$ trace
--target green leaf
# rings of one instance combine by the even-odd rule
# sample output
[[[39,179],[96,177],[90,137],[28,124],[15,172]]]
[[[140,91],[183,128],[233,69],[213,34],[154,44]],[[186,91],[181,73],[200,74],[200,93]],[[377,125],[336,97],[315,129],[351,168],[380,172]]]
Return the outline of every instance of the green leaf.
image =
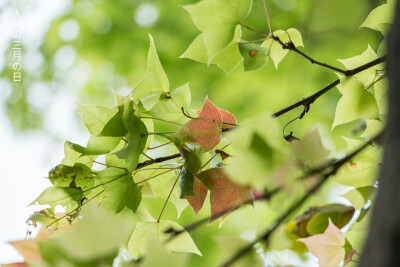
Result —
[[[235,156],[230,159],[226,168],[229,176],[233,182],[243,185],[249,185],[260,190],[275,184],[271,177],[274,172],[279,168],[285,157],[283,153],[288,146],[286,141],[282,137],[282,132],[278,122],[269,115],[265,115],[253,121],[245,123],[241,126],[229,131],[226,137],[230,140]],[[286,157],[290,157],[288,154]]]
[[[150,110],[157,102],[158,98],[161,93],[165,93],[169,92],[169,82],[167,77],[161,64],[157,54],[153,38],[150,34],[149,36],[150,42],[150,46],[148,54],[147,63],[147,70],[145,75],[143,79],[133,90],[131,94],[135,102],[140,100],[144,106],[146,110]]]
[[[132,107],[130,102],[126,102],[124,108],[123,119],[125,127],[128,131],[128,138],[127,136],[128,145],[123,149],[115,153],[120,158],[126,160],[127,167],[130,174],[136,169],[141,153],[143,152],[145,147],[148,134],[147,129],[144,123],[134,115],[134,111]]]
[[[121,141],[120,137],[99,136],[91,136],[86,147],[84,154],[87,155],[100,155],[107,154],[114,150],[118,145]]]
[[[376,189],[375,187],[368,186],[366,187],[361,187],[353,189],[342,195],[345,198],[349,200],[352,204],[354,208],[359,210],[363,208],[367,203],[373,193],[375,193]]]
[[[58,246],[69,256],[77,260],[84,261],[88,261],[110,255],[111,254],[116,256],[120,247],[129,233],[129,221],[123,221],[121,217],[111,217],[106,215],[103,210],[97,207],[97,204],[92,204],[82,210],[83,218],[76,226],[72,232],[68,232],[60,233],[56,238]]]
[[[183,229],[183,227],[176,223],[172,221],[162,220],[158,222],[147,222],[139,224],[136,228],[134,232],[129,241],[128,246],[129,252],[134,256],[140,256],[145,254],[145,250],[147,241],[156,239],[163,243],[165,241],[171,236],[164,231],[172,228],[178,231]],[[177,252],[187,252],[196,254],[201,255],[201,253],[196,246],[189,234],[185,231],[175,238],[169,242],[165,243],[166,246],[169,250]]]
[[[180,189],[180,198],[184,198],[188,196],[193,196],[197,195],[193,192],[194,181],[194,178],[192,173],[185,169],[185,167],[182,167],[182,169],[180,173],[179,181]]]
[[[374,30],[380,31],[384,34],[385,34],[389,26],[393,21],[395,7],[394,2],[387,1],[389,2],[380,6],[371,11],[364,22],[362,23],[360,27],[366,27],[370,28]]]
[[[382,121],[376,120],[367,120],[367,127],[363,133],[362,133],[361,137],[365,137],[366,138],[371,139],[375,137],[384,129],[384,125],[385,125]]]
[[[170,121],[174,121],[178,119],[183,116],[182,109],[187,110],[189,109],[191,100],[191,95],[189,87],[189,83],[177,88],[170,93],[163,93],[161,94],[157,103],[148,113],[155,118],[162,119]]]
[[[261,46],[266,47],[269,55],[274,62],[276,69],[278,65],[287,54],[289,50],[288,49],[284,49],[280,43],[272,38],[269,38],[263,42]],[[294,46],[303,46],[302,38],[300,33],[297,29],[291,28],[286,31],[278,30],[273,32],[273,35],[279,38],[280,41],[285,44],[292,42]]]
[[[242,20],[248,16],[252,6],[252,0],[233,0],[229,1],[219,0],[203,0],[193,5],[185,6],[185,8],[189,13],[198,29],[200,29],[204,34],[204,40],[206,48],[208,52],[208,62],[211,63],[213,58],[223,49],[229,45],[234,37],[236,27]]]
[[[253,71],[264,67],[268,62],[268,56],[269,52],[267,48],[255,43],[243,43],[239,45],[239,50],[244,60],[243,65],[244,63],[244,70],[247,71]]]
[[[376,176],[381,162],[379,153],[374,147],[369,146],[361,152],[340,168],[337,173],[332,179],[336,182],[345,185],[358,188],[358,187],[373,186],[376,181]],[[348,148],[349,153],[362,146],[364,142],[359,140],[353,139],[345,138]]]
[[[300,141],[296,140],[291,143],[293,151],[295,155],[297,160],[309,167],[316,167],[322,165],[327,159],[330,153],[330,151],[325,148],[322,143],[321,138],[317,129],[315,129],[305,135]]]
[[[117,213],[121,211],[125,207],[129,208],[135,212],[138,207],[141,200],[141,193],[140,189],[134,182],[132,178],[127,171],[115,168],[109,168],[95,173],[101,182],[104,189],[103,205],[108,209]]]
[[[384,79],[375,84],[374,87],[375,96],[378,106],[379,110],[379,114],[384,115],[386,115],[388,110],[388,86],[387,81],[388,80]]]
[[[211,64],[216,64],[219,68],[223,70],[228,74],[232,72],[240,63],[242,61],[242,57],[239,52],[238,47],[238,42],[242,34],[241,27],[238,25],[235,30],[234,38],[229,45],[224,48],[212,59]],[[209,63],[207,50],[205,45],[204,34],[203,32],[195,38],[195,39],[189,46],[185,52],[179,58],[186,58],[191,59],[198,62],[205,63]]]
[[[82,111],[82,117],[85,125],[89,131],[93,135],[101,135],[102,132],[106,124],[117,115],[119,111],[117,107],[110,109],[105,107],[93,105],[87,105],[79,104]]]
[[[85,165],[77,163],[73,167],[61,164],[58,165],[49,172],[49,178],[53,185],[59,187],[63,187],[80,188],[84,191],[89,190],[93,187],[95,178],[90,168]]]
[[[52,207],[59,205],[65,206],[67,205],[71,205],[71,207],[76,207],[80,204],[82,197],[82,190],[80,189],[69,187],[58,187],[54,186],[46,189],[41,193],[39,197],[34,200],[30,205],[38,204],[43,205],[49,205]]]
[[[79,145],[66,141],[64,144],[64,152],[65,156],[61,163],[65,165],[73,167],[76,163],[81,163],[91,168],[93,164],[92,160],[95,158],[92,156],[83,156],[85,152],[85,148]]]
[[[179,153],[183,156],[181,157],[185,160],[184,165],[186,169],[187,170],[193,174],[196,174],[201,171],[201,168],[208,162],[210,158],[210,154],[206,152],[205,152],[200,148],[192,150],[188,150],[184,148],[180,147],[182,148],[179,148]]]
[[[334,121],[332,128],[336,127],[338,125],[347,123],[360,118],[369,119],[377,119],[379,116],[378,106],[374,97],[371,93],[365,90],[362,84],[353,78],[344,78],[342,81],[343,95],[340,99],[337,105],[336,110]]]
[[[368,45],[367,49],[360,55],[356,56],[346,59],[341,59],[343,60],[337,59],[347,68],[345,69],[350,70],[358,67],[365,64],[378,58],[377,54],[376,54],[372,48]],[[358,79],[359,81],[363,83],[364,87],[367,87],[371,85],[377,77],[377,71],[380,70],[384,69],[384,65],[382,64],[378,64],[367,69],[354,75],[354,77]]]
[[[182,253],[170,253],[166,247],[159,240],[155,239],[149,239],[145,250],[147,256],[144,257],[143,263],[140,264],[141,267],[154,267],[158,266],[169,267],[187,267],[188,265],[189,255]]]

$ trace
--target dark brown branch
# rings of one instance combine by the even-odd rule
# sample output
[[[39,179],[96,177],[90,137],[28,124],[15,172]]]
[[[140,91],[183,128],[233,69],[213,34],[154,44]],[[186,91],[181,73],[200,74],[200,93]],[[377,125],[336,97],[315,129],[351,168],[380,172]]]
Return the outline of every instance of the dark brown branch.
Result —
[[[315,100],[339,84],[340,84],[340,79],[337,79],[312,95],[297,102],[271,115],[274,117],[278,117],[300,106],[304,106],[312,104]],[[351,70],[349,70],[349,76],[352,76],[360,72],[378,64],[382,63],[386,61],[386,56],[384,56]]]
[[[156,158],[152,160],[147,160],[143,162],[138,164],[136,169],[139,169],[152,164],[157,163],[163,162],[166,161],[173,159],[178,158],[181,156],[178,152],[177,154],[175,154],[168,156]]]
[[[330,164],[324,165],[323,167],[317,168],[322,171],[331,167],[330,171],[329,171],[321,175],[321,180],[304,194],[301,198],[294,203],[270,226],[266,232],[235,253],[231,258],[221,265],[221,267],[225,267],[229,266],[252,249],[254,245],[261,241],[267,242],[272,233],[294,212],[304,204],[304,202],[326,182],[330,176],[336,174],[340,167],[350,160],[356,155],[365,149],[370,143],[366,143],[358,149],[343,158],[336,161],[330,166]],[[380,133],[370,141],[377,141],[381,137],[382,133]],[[317,171],[314,170],[307,173],[307,176],[309,176]]]

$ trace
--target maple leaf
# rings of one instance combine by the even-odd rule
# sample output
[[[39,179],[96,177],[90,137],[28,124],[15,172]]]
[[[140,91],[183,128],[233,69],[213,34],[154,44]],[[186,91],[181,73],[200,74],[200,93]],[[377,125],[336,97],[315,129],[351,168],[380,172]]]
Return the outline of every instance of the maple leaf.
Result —
[[[334,225],[329,218],[329,224],[324,233],[311,236],[307,238],[302,238],[297,240],[304,243],[312,254],[318,258],[319,265],[325,267],[334,267],[338,266],[345,256],[345,239],[339,228]]]
[[[217,108],[206,96],[206,98],[201,111],[197,113],[198,117],[193,119],[189,121],[178,130],[175,134],[175,138],[181,141],[187,142],[196,145],[198,145],[203,148],[204,152],[208,151],[215,147],[220,142],[222,137],[221,135],[224,129],[231,128],[236,125],[236,118],[232,114],[227,111]]]
[[[206,186],[210,190],[211,194],[210,198],[211,208],[211,216],[210,223],[219,217],[226,216],[234,210],[237,209],[240,204],[252,198],[249,186],[243,186],[235,184],[231,181],[225,172],[224,168],[212,168],[198,174],[197,176]]]
[[[49,232],[46,230],[42,228],[34,239],[29,239],[14,241],[9,242],[9,244],[13,246],[25,260],[24,262],[13,263],[9,266],[28,266],[29,263],[36,262],[42,260],[42,257],[39,246],[37,242],[39,240],[47,239],[49,236]]]
[[[189,121],[179,129],[175,136],[184,141],[201,146],[205,151],[209,151],[219,143],[221,139],[222,127],[222,118],[221,113],[217,107],[210,101],[209,101],[207,97],[200,113],[198,117]]]
[[[193,191],[195,195],[196,196],[189,196],[185,197],[196,214],[200,211],[203,206],[205,199],[207,195],[208,191],[207,187],[196,177],[194,177]]]
[[[227,111],[222,109],[219,109],[219,111],[220,111],[223,123],[223,127],[224,129],[228,128],[232,128],[236,126],[237,121],[234,115]]]

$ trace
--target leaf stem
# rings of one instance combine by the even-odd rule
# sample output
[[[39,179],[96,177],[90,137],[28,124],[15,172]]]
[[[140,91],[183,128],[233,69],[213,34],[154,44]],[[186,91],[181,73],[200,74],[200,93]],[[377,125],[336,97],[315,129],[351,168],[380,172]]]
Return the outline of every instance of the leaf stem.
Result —
[[[158,174],[151,177],[147,178],[146,179],[136,183],[137,185],[139,184],[147,181],[162,175],[171,171],[173,170],[171,169],[169,170],[168,170],[164,172]]]
[[[72,216],[72,213],[73,213],[79,210],[79,209],[90,201],[94,199],[104,192],[104,190],[101,191],[93,197],[80,205],[78,207],[71,211],[71,212],[67,213],[61,217],[56,219],[48,225],[45,227],[47,228],[54,224],[55,223],[59,221],[68,216]]]
[[[172,143],[172,141],[166,143],[153,147],[149,147],[148,150],[151,150],[159,148],[167,145]]]
[[[106,164],[93,160],[92,161],[93,163],[97,163],[97,164],[112,168],[116,168],[124,170],[126,170],[126,168],[115,166],[110,165]]]
[[[200,170],[202,170],[208,163],[212,161],[212,159],[214,159],[216,157],[217,153],[216,153],[202,166],[201,166]],[[220,149],[222,151],[228,146],[231,144],[228,144],[226,145]]]
[[[264,8],[267,20],[269,30],[269,34],[272,35],[273,33],[271,25],[270,20],[269,14],[266,2],[266,0],[263,0]]]
[[[241,25],[243,27],[247,28],[247,29],[256,33],[260,35],[265,37],[270,38],[271,36],[263,32],[257,30],[247,25],[240,23],[238,24]]]
[[[139,118],[143,119],[151,119],[165,122],[173,124],[180,126],[184,126],[182,124],[166,120],[158,118],[152,117],[148,117],[144,116],[142,117],[142,116]]]
[[[165,202],[159,216],[157,220],[157,223],[159,223],[162,215],[164,211],[170,197],[176,185],[182,171],[182,169],[181,169],[173,185]]]

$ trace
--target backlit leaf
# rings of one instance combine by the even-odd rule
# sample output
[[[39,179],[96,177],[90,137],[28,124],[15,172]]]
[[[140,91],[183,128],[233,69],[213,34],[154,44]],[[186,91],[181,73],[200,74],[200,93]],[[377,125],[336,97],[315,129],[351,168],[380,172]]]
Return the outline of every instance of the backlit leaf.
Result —
[[[312,254],[318,258],[318,262],[320,266],[338,266],[341,261],[344,260],[345,252],[344,246],[345,244],[345,239],[343,235],[335,225],[329,220],[329,224],[327,228],[324,233],[297,240],[305,243],[308,249]]]
[[[374,97],[370,92],[366,91],[361,83],[356,80],[352,78],[344,78],[342,81],[343,95],[340,99],[337,105],[334,119],[333,128],[338,125],[347,123],[356,120],[360,118],[369,119],[377,119],[379,116],[378,106]]]
[[[142,81],[137,85],[136,85],[131,94],[135,102],[140,100],[146,110],[150,110],[156,104],[158,99],[161,94],[169,92],[169,82],[167,77],[161,64],[157,54],[153,38],[149,35],[150,42],[150,46],[148,54],[147,63],[147,70],[145,75]]]
[[[206,98],[202,109],[198,117],[189,121],[176,132],[174,136],[175,138],[192,144],[201,146],[205,152],[210,150],[216,146],[221,140],[222,126],[223,125],[221,113],[217,107],[210,101]]]
[[[172,221],[162,220],[158,222],[147,222],[139,224],[136,228],[130,239],[128,246],[129,252],[134,256],[140,256],[145,254],[145,250],[146,246],[148,240],[153,240],[155,239],[164,242],[171,236],[165,232],[166,230],[172,228],[178,231],[184,229],[180,225]],[[165,244],[168,249],[172,251],[179,252],[187,252],[196,254],[201,255],[201,252],[200,252],[190,236],[187,232],[183,232],[183,233],[176,237],[171,241]]]
[[[252,0],[233,0],[229,1],[219,0],[203,0],[193,5],[185,6],[185,8],[189,13],[198,29],[200,29],[204,34],[204,40],[206,48],[208,52],[208,62],[212,62],[212,59],[224,48],[231,42],[234,36],[236,26],[245,18],[248,16],[252,6]]]
[[[132,178],[127,171],[115,168],[109,168],[95,173],[101,182],[104,189],[103,200],[103,206],[116,213],[120,212],[125,206],[135,212],[141,200],[141,192],[138,186],[134,182]]]
[[[230,213],[237,208],[242,202],[252,199],[251,193],[249,187],[235,184],[231,181],[225,172],[223,168],[212,168],[196,175],[207,187],[210,191],[211,213],[211,221]]]
[[[185,198],[189,203],[193,210],[196,215],[202,208],[207,195],[208,191],[207,187],[196,177],[194,177],[194,181],[193,190],[195,196],[189,196],[185,197]]]
[[[375,192],[377,188],[369,186],[365,187],[359,187],[351,190],[342,195],[345,198],[349,200],[355,209],[362,209],[367,203],[373,193]]]

